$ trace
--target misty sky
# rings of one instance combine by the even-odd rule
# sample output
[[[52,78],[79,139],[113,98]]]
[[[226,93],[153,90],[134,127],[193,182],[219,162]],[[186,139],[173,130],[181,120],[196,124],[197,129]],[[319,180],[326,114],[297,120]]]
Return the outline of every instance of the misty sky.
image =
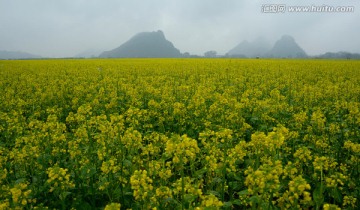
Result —
[[[0,50],[17,51],[23,51],[46,57],[60,57],[73,56],[86,50],[110,50],[119,46],[138,32],[162,30],[169,41],[182,52],[202,55],[205,51],[214,50],[223,55],[232,48],[244,40],[252,41],[261,35],[273,43],[284,34],[292,35],[300,46],[310,55],[320,54],[329,51],[347,51],[360,53],[360,0],[212,0],[70,0],[0,0]],[[289,6],[325,5],[336,6],[355,6],[355,11],[351,13],[292,13],[288,12],[272,14],[260,12],[263,4],[285,4]]]

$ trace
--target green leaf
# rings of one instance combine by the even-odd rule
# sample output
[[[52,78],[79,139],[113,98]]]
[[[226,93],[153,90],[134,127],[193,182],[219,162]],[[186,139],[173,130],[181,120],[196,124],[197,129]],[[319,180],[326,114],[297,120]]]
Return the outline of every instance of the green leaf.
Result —
[[[128,191],[123,194],[126,196],[133,196],[133,192],[129,191]]]
[[[234,177],[235,180],[243,182],[241,181],[244,181],[244,177],[243,176],[239,176],[235,174]]]
[[[241,189],[242,184],[240,182],[236,181],[231,181],[233,182],[229,182],[228,185],[232,190],[236,191],[240,189]]]
[[[59,196],[60,200],[65,200],[66,197],[72,193],[70,192],[62,192]]]
[[[14,182],[17,184],[19,184],[24,182],[27,180],[25,178],[22,178],[18,179]]]
[[[173,203],[171,202],[175,203],[178,203],[176,200],[170,197],[167,198],[162,201],[165,203]]]
[[[75,205],[75,208],[79,210],[85,210],[94,208],[87,202],[85,201],[81,201]]]
[[[334,188],[331,192],[331,195],[330,196],[336,200],[334,201],[338,201],[336,202],[340,203],[342,202],[342,195],[338,188]]]
[[[260,204],[260,200],[259,196],[255,195],[251,197],[250,196],[249,201],[250,201],[255,204]]]
[[[232,203],[236,205],[241,206],[242,204],[241,200],[237,199],[233,200]]]
[[[203,168],[195,172],[194,175],[196,178],[202,178],[203,176],[208,170],[206,167]]]
[[[217,177],[212,180],[214,184],[215,183],[218,184],[218,183],[222,183],[223,181],[221,178]]]
[[[219,192],[215,191],[208,191],[209,194],[212,194],[218,197],[219,199],[221,196],[221,194]]]
[[[243,190],[239,192],[238,193],[239,196],[244,195],[248,195],[248,189],[244,189],[246,190]]]
[[[313,198],[315,202],[318,205],[316,206],[320,206],[322,205],[324,201],[324,197],[323,195],[324,191],[324,187],[322,185],[318,186],[314,191],[313,194]]]
[[[189,203],[196,199],[197,197],[197,196],[190,194],[185,194],[184,197],[184,201],[189,202]]]
[[[222,207],[225,208],[231,208],[233,204],[231,203],[233,202],[224,202]]]
[[[125,159],[123,162],[123,165],[126,167],[131,167],[132,163],[130,160]]]

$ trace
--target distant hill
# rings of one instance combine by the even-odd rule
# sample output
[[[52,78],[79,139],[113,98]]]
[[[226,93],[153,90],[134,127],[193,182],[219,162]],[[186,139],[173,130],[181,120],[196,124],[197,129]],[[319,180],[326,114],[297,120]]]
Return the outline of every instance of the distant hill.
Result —
[[[307,57],[307,55],[305,51],[297,44],[295,40],[292,36],[284,35],[277,41],[272,49],[267,53],[267,57],[284,58],[303,58]]]
[[[161,30],[154,32],[143,32],[136,35],[126,42],[117,48],[112,50],[101,53],[99,57],[106,58],[147,58],[170,57],[180,57],[182,56],[179,50],[175,48],[173,44],[165,38],[164,34]]]
[[[316,56],[314,57],[316,58],[333,59],[360,59],[360,54],[356,53],[351,53],[342,51],[340,52],[335,52],[337,53],[332,52],[328,52],[324,54]]]
[[[93,49],[89,49],[87,50],[82,52],[74,56],[76,58],[92,58],[97,57],[103,52],[100,50]]]
[[[12,51],[0,51],[0,59],[34,59],[41,58],[41,56],[35,55],[28,53],[24,52]]]
[[[245,41],[242,42],[228,52],[227,55],[231,57],[261,57],[267,52],[271,49],[271,45],[268,41],[263,38],[259,38],[252,42]]]
[[[293,37],[286,35],[284,35],[276,42],[272,48],[270,43],[263,38],[259,38],[252,42],[244,41],[239,44],[227,53],[227,57],[247,57],[251,58],[256,57],[284,58],[303,58],[307,57],[306,52],[298,45]]]

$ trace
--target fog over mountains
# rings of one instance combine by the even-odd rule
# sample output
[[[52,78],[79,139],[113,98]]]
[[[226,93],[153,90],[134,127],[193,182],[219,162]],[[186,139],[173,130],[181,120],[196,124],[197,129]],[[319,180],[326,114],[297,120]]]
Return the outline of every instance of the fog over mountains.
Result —
[[[272,46],[270,42],[263,37],[258,37],[255,41],[251,42],[249,42],[245,40],[236,46],[227,53],[229,56],[234,57],[256,57],[263,56],[265,52],[268,52],[271,48]]]
[[[135,35],[119,46],[110,50],[102,52],[98,50],[91,50],[85,51],[74,56],[74,58],[93,58],[97,57],[104,58],[167,58],[190,57],[201,57],[198,55],[190,55],[190,53],[181,53],[179,49],[177,49],[171,41],[167,40],[164,34],[161,30],[150,32],[142,32]],[[313,58],[336,59],[360,59],[360,54],[355,54],[347,52],[328,52],[324,54],[315,56],[309,56],[295,40],[292,36],[284,35],[274,43],[270,43],[266,38],[260,37],[250,42],[246,40],[243,41],[230,50],[224,55],[217,56],[218,57],[249,58]],[[29,54],[31,53],[20,52],[0,51],[0,59],[37,59],[41,58],[40,56]],[[216,57],[216,53],[215,51],[211,51],[215,56],[210,57]]]
[[[31,54],[26,52],[16,51],[1,51],[0,49],[0,59],[37,59],[42,57],[40,56]]]
[[[244,41],[228,52],[227,55],[230,57],[245,57],[252,58],[256,57],[279,58],[304,58],[308,57],[306,53],[296,42],[294,38],[288,35],[284,35],[273,45],[264,38],[259,38],[252,42]]]
[[[279,58],[277,57],[292,58],[303,58],[307,57],[307,55],[303,49],[297,44],[294,38],[288,35],[283,35],[280,40],[278,40],[270,51],[265,54],[265,57],[272,57]]]
[[[146,58],[173,57],[182,57],[182,55],[178,49],[169,41],[165,37],[164,33],[160,30],[155,32],[143,32],[136,35],[120,46],[112,50],[101,53],[99,57],[104,58],[135,58],[139,57]],[[306,58],[307,55],[303,49],[298,45],[293,37],[287,35],[282,37],[273,45],[264,38],[259,38],[252,42],[244,41],[239,44],[228,52],[224,57],[243,57],[252,58],[256,57],[279,58]]]
[[[127,41],[115,49],[101,53],[99,57],[104,58],[141,58],[178,57],[197,57],[194,55],[192,56],[188,53],[181,54],[179,50],[168,40],[165,37],[164,33],[160,30],[155,32],[144,32],[137,34]],[[255,58],[259,57],[270,58],[307,58],[309,57],[305,51],[300,47],[292,36],[284,35],[273,44],[263,37],[258,38],[251,42],[245,40],[230,50],[226,53],[227,54],[219,57]],[[315,58],[347,58],[356,59],[358,54],[345,53],[347,57],[344,57],[344,53],[326,53],[322,55],[315,56]]]

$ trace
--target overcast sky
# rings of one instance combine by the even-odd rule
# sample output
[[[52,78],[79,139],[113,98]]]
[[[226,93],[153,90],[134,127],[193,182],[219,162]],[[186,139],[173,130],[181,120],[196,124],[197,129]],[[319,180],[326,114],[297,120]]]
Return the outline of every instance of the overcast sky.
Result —
[[[169,41],[182,52],[202,55],[205,51],[214,50],[223,55],[232,48],[244,40],[252,41],[261,35],[273,43],[284,34],[292,35],[300,46],[310,55],[318,54],[330,51],[341,51],[360,52],[360,0],[211,0],[50,0],[0,0],[0,50],[17,51],[23,51],[43,56],[59,57],[72,56],[87,50],[110,50],[119,46],[137,33],[145,31],[153,31],[162,30]],[[260,10],[264,4],[286,4],[286,6],[320,6],[324,5],[335,6],[354,6],[355,12],[339,13],[318,12],[306,13],[291,13],[287,11],[283,13],[264,13]]]

